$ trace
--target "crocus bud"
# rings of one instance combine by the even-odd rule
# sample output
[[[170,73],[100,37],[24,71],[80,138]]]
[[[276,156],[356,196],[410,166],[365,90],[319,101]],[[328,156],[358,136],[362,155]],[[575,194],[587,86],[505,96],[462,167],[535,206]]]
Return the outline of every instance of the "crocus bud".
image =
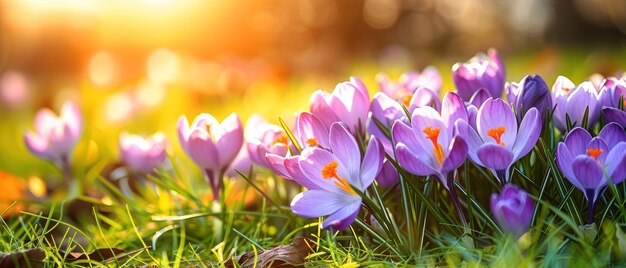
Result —
[[[467,62],[454,64],[452,68],[453,74],[453,80],[457,89],[457,93],[464,101],[468,101],[476,90],[483,88],[487,90],[492,97],[496,98],[501,96],[504,87],[505,79],[505,70],[501,59],[495,49],[490,49],[487,55],[480,53],[473,57]]]
[[[220,123],[212,116],[208,114],[199,114],[189,126],[186,116],[181,116],[178,122],[178,131],[179,139],[183,148],[190,158],[204,171],[206,176],[212,187],[214,200],[219,200],[219,191],[221,187],[221,177],[238,153],[243,143],[244,138],[242,124],[237,114],[233,113]]]
[[[53,112],[46,108],[41,109],[37,114],[35,118],[35,132],[29,131],[24,136],[26,146],[32,153],[42,158],[55,162],[60,165],[67,165],[71,152],[79,138],[81,134],[83,125],[81,112],[76,104],[68,101],[63,104],[60,116],[58,116]]]
[[[567,77],[559,76],[552,88],[552,102],[555,107],[553,114],[553,121],[555,125],[560,131],[567,131],[567,117],[569,117],[571,123],[571,127],[580,126],[588,128],[594,124],[598,120],[600,111],[599,98],[599,94],[591,82],[587,81],[575,86]],[[582,126],[584,116],[586,108],[589,110],[586,125]]]
[[[535,107],[541,115],[542,119],[547,111],[552,108],[552,101],[549,88],[543,78],[538,75],[528,75],[521,80],[519,84],[514,82],[511,83],[507,83],[506,87],[508,99],[511,104],[513,104],[518,120],[518,122],[521,121],[522,115],[526,113],[530,108]]]
[[[137,135],[133,135],[126,133],[121,133],[119,142],[122,161],[131,169],[134,171],[142,173],[150,173],[164,163],[167,157],[165,149],[166,149],[165,135],[161,132],[158,132],[146,138]]]
[[[626,107],[626,80],[622,79],[623,80],[606,80],[614,83],[605,83],[606,89],[604,96],[606,96],[605,100],[603,104],[602,112],[606,121],[609,122],[615,122],[619,124],[622,128],[626,128],[626,109],[623,107]]]
[[[258,135],[255,135],[248,140],[247,147],[250,160],[255,163],[266,168],[271,168],[271,167],[266,158],[266,154],[273,154],[283,156],[287,154],[289,143],[289,139],[286,133],[281,127],[271,124],[267,124],[258,129]]]
[[[337,84],[333,92],[329,93],[319,90],[312,94],[310,100],[310,111],[317,116],[324,125],[329,130],[332,123],[341,121],[347,125],[352,133],[356,134],[358,129],[364,130],[369,108],[369,93],[361,80],[355,77],[351,77],[350,81],[344,82]]]
[[[528,194],[512,184],[507,184],[502,188],[501,195],[494,193],[491,196],[490,203],[492,215],[495,217],[496,221],[500,227],[510,233],[517,238],[521,237],[530,227],[534,209],[534,202]]]

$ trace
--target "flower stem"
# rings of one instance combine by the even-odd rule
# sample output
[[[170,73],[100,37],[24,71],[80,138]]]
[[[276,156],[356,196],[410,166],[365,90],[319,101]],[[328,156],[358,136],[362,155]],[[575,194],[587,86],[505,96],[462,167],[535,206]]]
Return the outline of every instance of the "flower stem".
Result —
[[[60,163],[60,167],[67,186],[70,187],[72,180],[72,172],[68,157],[67,155],[63,155],[61,158]]]
[[[462,224],[464,228],[464,233],[469,233],[470,228],[468,223],[464,215],[460,201],[454,187],[455,175],[456,172],[450,172],[447,176],[447,189],[453,202],[455,209]]]
[[[589,207],[587,223],[590,224],[592,224],[594,221],[594,217],[595,203],[594,201],[590,201],[589,203]]]

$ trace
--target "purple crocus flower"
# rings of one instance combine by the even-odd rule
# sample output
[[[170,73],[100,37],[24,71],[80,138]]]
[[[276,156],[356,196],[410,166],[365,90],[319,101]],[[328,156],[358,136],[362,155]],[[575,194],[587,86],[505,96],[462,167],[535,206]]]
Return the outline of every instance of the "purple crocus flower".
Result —
[[[393,99],[398,100],[403,98],[408,94],[414,93],[417,88],[422,87],[430,89],[435,95],[439,95],[443,83],[441,75],[436,68],[432,66],[428,66],[420,73],[413,71],[406,72],[401,76],[397,82],[391,81],[387,75],[383,73],[378,74],[376,77],[376,81],[381,91]]]
[[[328,130],[314,114],[306,112],[304,112],[296,117],[295,127],[293,133],[299,145],[304,148],[314,147],[319,148],[329,148],[330,144]],[[297,159],[298,155],[291,155],[289,151],[282,154],[274,152],[266,152],[265,157],[268,165],[276,174],[287,179],[292,179],[290,174],[287,170],[285,165],[290,161],[294,163]],[[295,148],[291,148],[293,152],[297,152]]]
[[[471,126],[475,128],[476,126],[476,120],[478,113],[478,111],[484,102],[491,97],[488,91],[483,88],[480,88],[473,94],[469,102],[466,102],[466,105],[468,117],[468,122]]]
[[[575,186],[583,192],[589,203],[589,211],[588,222],[593,223],[593,213],[595,202],[599,196],[608,185],[608,178],[616,185],[626,179],[626,134],[621,126],[615,123],[609,123],[602,129],[597,137],[592,137],[585,129],[578,127],[570,131],[566,137],[564,142],[560,142],[557,148],[556,157],[556,161],[559,168],[565,177]]]
[[[268,161],[265,155],[269,153],[283,156],[287,154],[289,143],[289,138],[283,129],[276,125],[270,124],[266,124],[258,129],[257,135],[253,135],[247,142],[247,150],[251,161],[266,168],[272,168]]]
[[[46,108],[39,110],[35,117],[35,131],[28,131],[24,136],[25,143],[30,152],[40,157],[57,163],[68,176],[69,168],[69,160],[72,150],[79,139],[82,132],[83,125],[82,116],[78,106],[72,102],[68,101],[63,104],[59,117],[50,110]]]
[[[469,148],[468,155],[473,162],[481,166],[489,168],[492,172],[500,181],[503,186],[509,181],[510,167],[518,160],[530,152],[536,143],[541,132],[542,123],[536,108],[530,108],[520,123],[518,129],[518,124],[514,113],[509,104],[499,98],[495,99],[489,98],[478,110],[476,122],[476,128],[471,127],[467,122],[463,121],[457,122],[456,127],[459,136],[463,137],[467,143]]]
[[[358,143],[354,137],[343,123],[334,123],[330,130],[330,151],[316,147],[310,147],[303,150],[297,161],[299,171],[292,170],[292,177],[299,183],[309,189],[297,195],[291,203],[291,209],[297,215],[309,218],[315,218],[329,215],[322,224],[322,228],[332,228],[338,230],[345,229],[355,220],[362,202],[361,198],[354,189],[362,192],[370,186],[378,175],[383,163],[384,155],[382,146],[376,137],[372,137],[362,159]]]
[[[392,134],[396,144],[396,156],[400,165],[411,173],[420,176],[427,176],[432,175],[437,178],[448,191],[452,191],[453,181],[452,171],[456,170],[466,159],[468,149],[464,139],[453,133],[455,121],[467,121],[467,115],[464,103],[456,93],[447,93],[442,104],[441,114],[431,107],[421,107],[414,110],[410,126],[397,120],[392,129]]]
[[[122,161],[132,170],[141,173],[148,174],[163,164],[167,158],[165,137],[163,133],[158,132],[150,136],[145,138],[141,136],[124,133],[120,135],[119,143],[121,156]]]
[[[369,94],[365,86],[361,80],[355,77],[351,77],[349,81],[337,84],[333,92],[329,93],[318,90],[311,95],[310,104],[310,111],[317,116],[327,129],[335,122],[342,122],[346,123],[354,135],[359,131],[364,131],[366,121],[369,109]]]
[[[602,112],[606,121],[618,123],[620,125],[624,128],[626,128],[626,111],[624,107],[626,107],[626,80],[613,80],[613,84],[607,87],[606,92],[607,99],[604,104],[605,105],[602,109]]]
[[[591,82],[587,81],[576,86],[567,78],[563,76],[559,76],[553,86],[551,95],[552,97],[552,102],[555,107],[553,114],[553,121],[556,127],[563,132],[567,132],[567,124],[566,117],[569,117],[572,127],[581,126],[585,128],[589,128],[596,123],[599,117],[600,108],[599,101],[600,95]],[[587,108],[589,109],[587,126],[582,126],[584,115]]]
[[[242,146],[244,140],[243,129],[240,119],[235,113],[231,114],[220,123],[212,115],[203,113],[197,116],[190,126],[187,119],[184,115],[179,118],[178,125],[178,134],[181,145],[189,157],[204,171],[206,176],[212,187],[214,200],[219,200],[219,192],[222,185],[222,177],[224,173],[238,153]]]
[[[454,171],[464,162],[467,157],[468,148],[466,142],[454,132],[454,122],[467,121],[467,113],[464,103],[457,94],[450,92],[443,99],[441,114],[431,107],[421,107],[414,110],[410,126],[397,120],[392,129],[392,134],[396,144],[396,157],[399,164],[410,173],[420,176],[432,176],[438,180],[451,196],[460,220],[467,228],[467,223],[454,188]]]
[[[552,108],[552,100],[548,86],[542,77],[538,75],[527,75],[518,83],[513,82],[507,83],[505,87],[507,92],[508,101],[512,104],[518,117],[518,122],[521,121],[522,115],[528,112],[529,109],[533,107],[537,108],[538,112],[543,115],[549,114],[549,112]]]
[[[425,87],[418,87],[413,94],[409,93],[402,98],[401,103],[408,108],[408,111],[412,113],[415,108],[427,106],[433,107],[437,110],[441,110],[441,102],[439,98],[438,93],[435,93],[431,90]]]
[[[377,120],[388,130],[390,130],[396,120],[403,120],[407,122],[405,113],[400,104],[384,93],[379,92],[375,94],[370,107],[370,117],[367,125],[368,133],[378,138],[383,145],[387,154],[394,155],[393,146],[390,140],[373,120]]]
[[[467,62],[454,64],[452,68],[453,74],[453,80],[458,94],[463,100],[468,101],[476,90],[483,88],[487,90],[492,97],[500,97],[504,88],[505,78],[505,72],[503,62],[495,49],[489,49],[487,55],[480,53],[477,54]]]
[[[501,191],[501,195],[494,193],[491,195],[490,204],[492,214],[499,226],[512,234],[515,238],[519,238],[530,228],[535,204],[531,197],[525,192],[512,184],[506,184]]]

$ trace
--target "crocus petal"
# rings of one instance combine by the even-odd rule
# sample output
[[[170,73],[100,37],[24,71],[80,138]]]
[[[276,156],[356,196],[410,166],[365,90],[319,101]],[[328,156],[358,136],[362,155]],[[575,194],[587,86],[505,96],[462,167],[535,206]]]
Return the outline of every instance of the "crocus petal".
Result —
[[[412,128],[408,126],[402,121],[396,121],[392,128],[392,134],[393,138],[396,143],[402,143],[406,145],[411,151],[424,154],[427,149],[422,147],[417,140]]]
[[[609,151],[609,149],[605,141],[600,137],[594,137],[589,143],[587,146],[587,150],[592,149],[597,150],[597,149],[601,150],[601,153],[594,159],[601,163],[605,163],[605,160],[607,155]],[[589,154],[588,152],[587,155]]]
[[[489,92],[483,88],[480,88],[474,93],[469,101],[470,103],[476,107],[481,107],[484,102],[491,97],[492,97]]]
[[[292,179],[291,176],[285,167],[285,157],[274,154],[268,154],[270,153],[266,154],[267,163],[269,164],[270,169],[280,176],[287,179]]]
[[[494,143],[495,139],[487,134],[489,130],[504,127],[505,131],[501,135],[501,141],[507,149],[512,149],[516,139],[517,133],[517,121],[513,111],[507,103],[501,99],[488,99],[479,110],[476,125],[477,123],[477,130],[483,141]]]
[[[381,144],[377,138],[372,136],[371,137],[360,168],[361,172],[360,176],[362,189],[365,189],[371,185],[380,172],[383,164],[384,154],[384,149]]]
[[[321,90],[317,90],[311,95],[310,102],[310,109],[311,113],[315,114],[322,123],[328,128],[329,128],[332,123],[339,121],[337,116],[329,106],[330,100],[332,98],[330,94]]]
[[[609,122],[614,122],[625,128],[626,128],[626,111],[623,111],[619,109],[611,107],[604,107],[602,110],[605,120]]]
[[[557,148],[556,158],[556,162],[559,168],[565,177],[575,186],[580,189],[583,189],[583,187],[578,180],[574,174],[572,168],[572,163],[574,159],[568,148],[565,143],[560,142]]]
[[[330,146],[334,155],[341,161],[348,172],[350,178],[358,178],[360,167],[360,152],[359,147],[354,137],[350,133],[345,125],[341,123],[334,123],[331,127],[329,136],[330,142]],[[354,185],[360,182],[351,181]]]
[[[297,215],[302,217],[313,218],[329,215],[335,212],[346,205],[354,201],[357,197],[320,190],[309,190],[298,194],[292,201],[291,206],[292,212]]]
[[[514,157],[513,152],[506,148],[502,146],[492,143],[486,143],[479,148],[476,153],[482,164],[486,167],[495,170],[505,170],[509,168],[512,163]]]
[[[426,160],[420,158],[415,154],[403,143],[398,143],[396,147],[397,160],[401,166],[409,172],[416,175],[421,176],[425,176],[440,173],[433,167],[433,163],[430,163]]]
[[[609,175],[613,183],[616,184],[621,183],[626,177],[626,142],[621,142],[612,149],[608,154],[605,161],[606,171]]]
[[[429,139],[424,131],[428,129],[428,128],[433,129],[439,128],[440,131],[437,140],[438,144],[442,146],[442,148],[448,148],[450,140],[448,128],[441,118],[440,114],[437,111],[430,107],[420,107],[415,109],[412,115],[412,119],[411,123],[415,138],[420,146],[433,161],[436,161],[435,156],[432,152],[433,146],[433,142]]]
[[[602,129],[598,135],[600,137],[607,143],[608,148],[612,148],[616,146],[618,143],[626,141],[626,134],[623,129],[619,124],[615,123],[610,123],[605,126]]]
[[[224,134],[219,139],[215,141],[216,147],[219,152],[220,167],[224,168],[228,166],[236,156],[243,144],[243,129],[242,124],[237,114],[233,113],[224,119],[220,125],[224,130]]]
[[[474,129],[465,121],[460,120],[455,123],[455,131],[457,136],[463,137],[463,138],[467,145],[468,149],[467,148],[469,158],[479,165],[483,165],[476,153],[477,151],[483,143],[481,139]]]
[[[79,136],[82,130],[82,116],[79,107],[74,102],[68,101],[63,104],[61,112],[61,117],[64,123],[68,125],[73,137],[76,138]]]
[[[30,151],[34,154],[40,157],[49,159],[53,157],[48,151],[48,143],[46,139],[44,139],[37,134],[29,131],[25,134],[24,139],[26,145],[29,150]]]
[[[348,227],[355,219],[358,214],[361,203],[360,196],[359,199],[343,207],[328,217],[322,224],[322,229],[332,228],[338,230],[342,230]]]
[[[296,133],[301,143],[300,145],[305,147],[310,145],[309,139],[314,139],[316,143],[325,148],[329,148],[330,145],[328,139],[329,135],[328,130],[322,123],[314,114],[306,112],[302,112],[298,117],[296,121]]]
[[[468,146],[464,140],[460,137],[456,135],[451,142],[449,152],[442,164],[441,172],[445,174],[450,171],[457,169],[461,165],[462,165],[467,157]]]
[[[460,97],[456,94],[452,92],[448,92],[444,97],[442,103],[441,116],[443,120],[447,125],[450,132],[453,128],[455,122],[459,119],[466,121],[468,120],[467,111],[464,103]]]
[[[308,189],[322,189],[322,188],[309,179],[302,171],[300,167],[299,160],[299,156],[291,156],[285,158],[284,164],[285,168],[293,180],[304,187]]]
[[[604,178],[603,170],[598,164],[596,160],[591,157],[582,155],[576,157],[572,163],[572,170],[574,174],[579,182],[584,189],[596,189],[607,184],[607,179]]]
[[[515,161],[521,158],[530,152],[536,143],[541,133],[542,124],[541,119],[538,112],[536,108],[531,108],[526,114],[522,120],[519,128],[519,132],[517,138],[513,147],[513,152],[515,156],[514,162]]]
[[[390,187],[397,183],[399,180],[399,174],[395,167],[387,160],[386,159],[383,163],[381,170],[379,174],[376,179],[379,184],[384,187]]]
[[[189,138],[188,145],[188,154],[197,165],[205,169],[215,170],[219,168],[219,155],[216,146],[207,133],[199,130],[194,130],[191,134]]]
[[[190,133],[189,124],[187,119],[186,116],[182,115],[179,118],[177,126],[177,131],[179,139],[181,146],[186,153],[189,154],[188,147],[188,140]]]
[[[568,148],[570,152],[573,156],[584,154],[586,154],[587,146],[589,142],[590,142],[592,138],[590,134],[583,128],[577,127],[570,131],[564,141]]]
[[[59,119],[52,111],[46,108],[43,108],[38,111],[35,117],[35,131],[40,135],[45,137],[49,135],[53,130],[58,123]]]
[[[334,183],[334,179],[330,178],[324,178],[322,172],[325,167],[332,162],[337,162],[336,172],[338,176],[347,180],[351,180],[348,176],[348,172],[341,161],[333,154],[326,150],[322,149],[309,147],[302,151],[298,161],[300,169],[309,181],[321,188],[328,191],[339,193],[346,193]],[[352,182],[350,182],[353,186]]]

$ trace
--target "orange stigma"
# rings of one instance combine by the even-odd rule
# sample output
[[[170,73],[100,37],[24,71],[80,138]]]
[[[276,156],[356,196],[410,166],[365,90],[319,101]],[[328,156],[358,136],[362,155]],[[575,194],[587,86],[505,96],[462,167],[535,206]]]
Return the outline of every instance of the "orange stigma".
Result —
[[[356,193],[352,188],[348,182],[343,178],[339,177],[336,170],[338,165],[336,161],[333,161],[328,164],[322,168],[321,174],[324,179],[334,179],[334,184],[347,193],[352,195],[356,195]]]
[[[561,89],[565,92],[569,92],[572,88],[564,87]]]
[[[602,149],[598,148],[590,148],[588,149],[587,150],[587,154],[596,160],[597,160],[599,156],[603,151]]]
[[[487,135],[493,138],[496,142],[498,144],[502,146],[506,146],[505,145],[501,140],[502,134],[506,132],[506,128],[504,126],[500,126],[496,128],[492,128],[487,131]]]
[[[306,143],[310,146],[308,147],[313,147],[317,145],[318,144],[316,139],[314,138],[310,138],[306,140]]]
[[[439,165],[441,166],[444,157],[444,153],[442,148],[440,144],[438,144],[438,137],[440,133],[440,128],[433,128],[430,126],[425,128],[423,131],[426,135],[426,138],[430,139],[433,145],[433,152],[436,158]]]
[[[407,107],[411,106],[410,105],[411,100],[413,96],[413,94],[411,93],[407,93],[402,99],[402,103]]]
[[[272,141],[272,146],[277,145],[275,144],[281,143],[286,145],[288,142],[288,138],[286,134],[285,133],[281,133],[278,137],[277,136],[273,142]]]

